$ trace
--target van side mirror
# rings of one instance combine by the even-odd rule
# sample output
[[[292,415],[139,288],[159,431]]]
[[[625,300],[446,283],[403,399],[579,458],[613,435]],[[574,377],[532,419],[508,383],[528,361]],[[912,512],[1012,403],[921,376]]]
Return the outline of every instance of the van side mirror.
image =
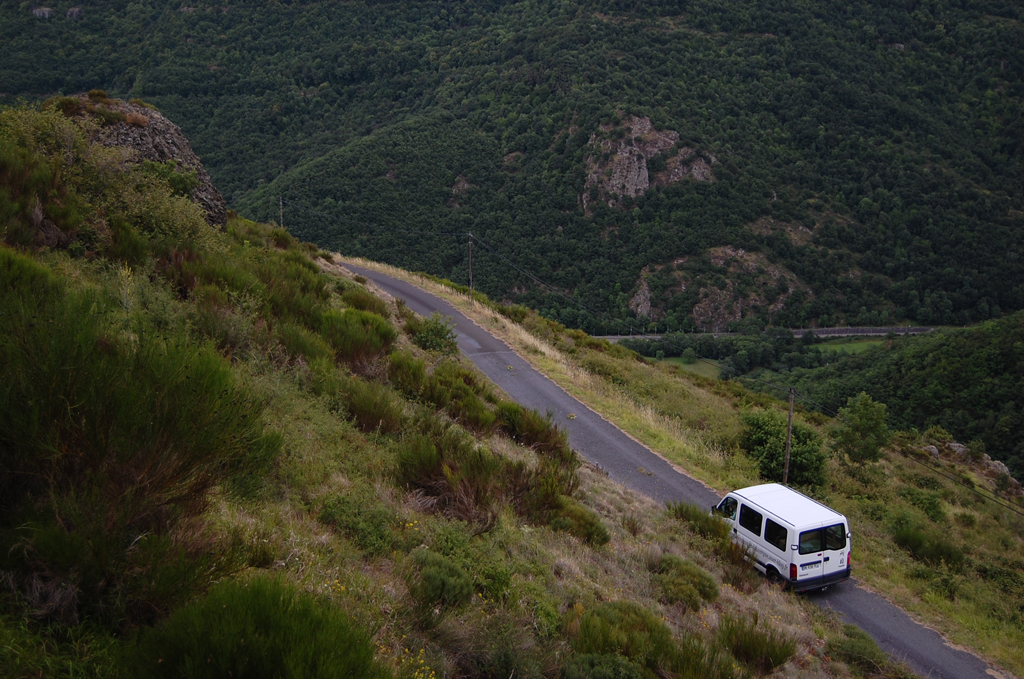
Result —
[[[849,531],[846,535],[847,539],[851,539],[852,537],[852,533],[850,532]]]

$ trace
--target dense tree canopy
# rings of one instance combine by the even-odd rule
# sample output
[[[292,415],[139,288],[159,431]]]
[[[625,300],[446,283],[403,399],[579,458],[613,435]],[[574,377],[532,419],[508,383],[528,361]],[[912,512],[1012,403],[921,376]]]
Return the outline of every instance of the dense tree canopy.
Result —
[[[627,304],[646,280],[652,311],[640,311],[677,329],[705,324],[693,307],[719,294],[745,302],[719,314],[776,326],[847,322],[880,324],[912,319],[925,324],[961,324],[1024,308],[1024,231],[1021,227],[1024,60],[1020,5],[1000,0],[815,3],[808,0],[736,1],[525,0],[521,2],[268,3],[168,3],[104,0],[69,16],[63,3],[45,20],[22,3],[0,2],[0,79],[7,99],[100,88],[153,102],[183,127],[228,200],[254,217],[277,219],[281,197],[286,225],[305,239],[466,282],[468,274],[467,232],[477,236],[475,283],[489,294],[528,303],[563,322],[599,332],[638,312]],[[652,174],[682,148],[708,161],[714,182],[689,180],[653,187],[610,208],[600,199],[583,206],[595,132],[621,136],[626,116],[647,116],[657,130],[679,133],[675,149],[646,161]],[[746,269],[711,255],[717,247],[745,253]],[[558,289],[554,293],[509,265],[510,261]]]

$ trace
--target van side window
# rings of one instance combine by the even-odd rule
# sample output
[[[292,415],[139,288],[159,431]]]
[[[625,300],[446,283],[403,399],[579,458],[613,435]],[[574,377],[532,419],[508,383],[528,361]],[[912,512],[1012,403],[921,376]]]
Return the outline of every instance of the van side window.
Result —
[[[720,504],[717,509],[718,513],[724,518],[731,520],[735,520],[738,503],[736,499],[731,497],[726,497]]]
[[[844,524],[835,524],[824,529],[825,537],[825,549],[830,550],[840,550],[846,548],[846,529]]]
[[[761,536],[762,514],[743,504],[740,509],[739,522],[741,526],[753,534],[759,537]]]
[[[804,555],[804,554],[817,553],[822,551],[822,530],[820,528],[809,531],[805,531],[800,534],[799,545],[799,554]]]
[[[765,523],[765,538],[768,543],[779,550],[785,552],[787,547],[788,535],[787,529],[768,518]]]

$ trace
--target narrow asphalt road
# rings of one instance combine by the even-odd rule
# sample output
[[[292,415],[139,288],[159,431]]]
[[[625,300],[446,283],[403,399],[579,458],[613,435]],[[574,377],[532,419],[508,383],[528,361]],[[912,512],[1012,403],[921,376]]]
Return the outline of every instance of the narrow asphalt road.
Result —
[[[387,293],[404,300],[410,309],[426,317],[436,311],[452,319],[460,348],[480,370],[521,404],[541,412],[551,412],[556,422],[568,431],[571,446],[586,459],[600,466],[613,479],[660,502],[685,501],[709,508],[721,498],[714,490],[680,472],[662,458],[602,418],[531,366],[502,341],[471,321],[447,302],[411,284],[362,267],[344,263],[346,268],[367,278]],[[913,621],[904,611],[877,595],[862,588],[852,580],[821,592],[805,595],[819,606],[835,610],[841,618],[863,629],[892,657],[905,662],[921,676],[937,679],[986,679],[1005,676],[974,655],[954,648],[945,643],[939,634]]]

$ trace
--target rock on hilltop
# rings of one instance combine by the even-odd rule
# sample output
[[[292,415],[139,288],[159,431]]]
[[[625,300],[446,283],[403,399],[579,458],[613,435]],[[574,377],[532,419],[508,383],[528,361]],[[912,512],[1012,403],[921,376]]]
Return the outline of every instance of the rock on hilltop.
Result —
[[[146,160],[157,162],[176,161],[181,169],[195,172],[199,183],[191,193],[191,198],[203,208],[211,225],[223,227],[227,220],[226,204],[221,194],[214,186],[211,179],[180,128],[154,108],[136,101],[129,102],[98,96],[97,92],[75,97],[81,102],[81,112],[101,113],[102,124],[97,134],[97,141],[105,146],[126,148],[136,151],[135,162]]]

